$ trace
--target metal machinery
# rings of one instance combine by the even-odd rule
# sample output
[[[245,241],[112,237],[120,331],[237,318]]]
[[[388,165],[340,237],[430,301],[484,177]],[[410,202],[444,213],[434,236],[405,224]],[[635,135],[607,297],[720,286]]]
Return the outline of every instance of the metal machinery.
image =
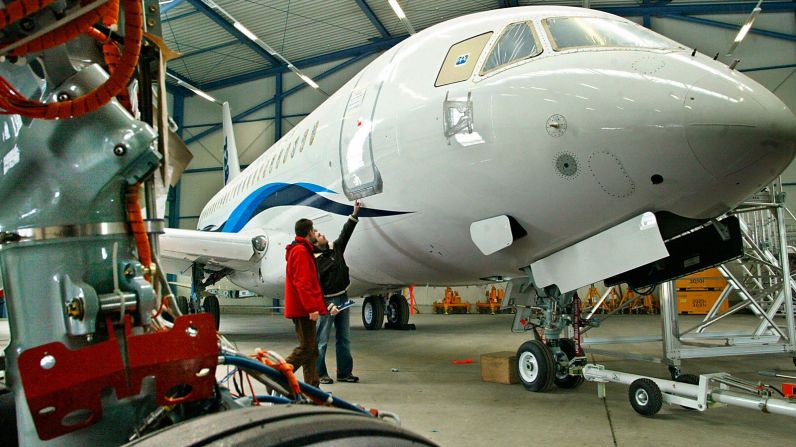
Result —
[[[356,406],[295,380],[290,367],[274,353],[258,352],[253,359],[242,355],[216,332],[213,318],[205,313],[182,316],[158,262],[158,233],[163,224],[155,205],[156,183],[170,184],[165,166],[169,158],[166,130],[165,63],[170,56],[159,36],[159,1],[18,0],[1,2],[0,73],[0,156],[3,165],[0,180],[0,259],[12,340],[5,352],[6,386],[0,394],[12,394],[17,427],[4,426],[1,445],[116,445],[131,441],[176,445],[238,434],[258,437],[258,445],[272,445],[270,434],[290,430],[293,445],[311,441],[308,435],[342,439],[367,433],[367,445],[395,445],[411,442],[429,446],[429,442],[377,418],[378,411]],[[267,386],[273,394],[236,399],[214,379],[217,364],[230,364]],[[217,415],[209,424],[197,420],[189,438],[178,430],[150,433],[202,415],[251,406],[253,401],[269,405],[319,403],[339,409],[316,409],[303,405],[282,405],[279,409],[253,408],[236,415]],[[317,425],[331,417],[346,423]],[[260,420],[256,429],[239,421]],[[142,217],[141,189],[147,216]]]

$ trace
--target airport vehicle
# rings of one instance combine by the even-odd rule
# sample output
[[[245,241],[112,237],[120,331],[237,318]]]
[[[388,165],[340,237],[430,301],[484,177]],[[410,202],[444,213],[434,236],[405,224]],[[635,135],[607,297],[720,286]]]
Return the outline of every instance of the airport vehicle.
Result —
[[[163,255],[195,263],[195,279],[204,287],[225,276],[239,286],[271,298],[283,296],[284,246],[292,241],[294,221],[310,217],[323,233],[338,230],[357,198],[364,201],[360,224],[346,251],[352,279],[351,296],[364,296],[363,319],[367,329],[381,328],[385,313],[401,323],[408,318],[404,299],[389,292],[409,284],[453,285],[510,279],[506,300],[525,308],[515,322],[519,329],[543,328],[546,343],[533,339],[519,349],[519,367],[528,370],[523,383],[533,392],[581,383],[565,366],[579,352],[579,343],[565,335],[576,316],[575,289],[600,280],[643,288],[741,256],[741,239],[737,218],[716,219],[780,174],[795,156],[796,119],[791,111],[765,87],[726,65],[627,20],[598,11],[565,7],[522,7],[463,16],[423,30],[383,53],[225,186],[205,205],[197,230],[167,230],[162,240]]]

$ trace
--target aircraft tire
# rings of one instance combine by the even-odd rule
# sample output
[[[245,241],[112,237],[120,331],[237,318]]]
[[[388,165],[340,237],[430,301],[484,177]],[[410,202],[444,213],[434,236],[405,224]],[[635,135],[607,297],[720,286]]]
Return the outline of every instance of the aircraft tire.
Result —
[[[629,401],[634,410],[639,414],[650,417],[658,413],[661,408],[663,401],[661,390],[653,380],[646,378],[640,378],[631,383],[629,389]]]
[[[584,380],[583,375],[575,375],[575,376],[567,374],[568,375],[556,375],[554,382],[557,387],[563,389],[572,389],[576,388],[582,384]],[[576,355],[576,345],[573,339],[559,339],[559,347],[567,357],[567,361],[573,359]]]
[[[534,392],[547,392],[551,387],[555,378],[555,363],[550,348],[543,343],[537,340],[532,340],[524,343],[520,346],[517,352],[516,357],[518,376],[526,390]]]
[[[268,407],[251,407],[213,414],[197,418],[159,430],[127,445],[141,447],[155,447],[170,446],[177,447],[201,445],[233,445],[242,447],[314,445],[318,443],[338,445],[363,446],[436,446],[432,442],[405,429],[370,416],[341,409],[303,405],[279,405]]]
[[[384,323],[384,300],[379,296],[370,296],[365,298],[362,308],[362,320],[366,330],[377,330],[381,329]]]
[[[408,323],[410,311],[409,310],[409,306],[407,300],[401,295],[395,294],[390,297],[386,313],[388,324],[399,326],[404,326]]]
[[[205,298],[203,304],[204,311],[209,313],[213,316],[215,323],[216,330],[218,330],[220,326],[220,305],[218,299],[215,295],[210,295]]]

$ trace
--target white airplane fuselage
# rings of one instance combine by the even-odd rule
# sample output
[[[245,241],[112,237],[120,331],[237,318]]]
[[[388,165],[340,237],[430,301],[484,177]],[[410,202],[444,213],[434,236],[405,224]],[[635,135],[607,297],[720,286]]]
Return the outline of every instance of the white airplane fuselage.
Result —
[[[234,272],[229,278],[237,285],[269,297],[283,296],[286,246],[292,241],[295,220],[309,217],[330,240],[335,240],[354,202],[343,191],[344,172],[368,164],[369,151],[381,181],[381,192],[363,198],[363,215],[344,255],[351,271],[353,296],[382,286],[471,284],[491,275],[517,276],[520,268],[646,211],[667,211],[687,218],[711,218],[722,214],[776,177],[793,160],[796,120],[786,105],[754,80],[682,45],[664,49],[593,47],[555,51],[542,20],[552,17],[602,17],[630,23],[624,19],[587,9],[559,7],[525,7],[480,13],[447,21],[408,38],[373,61],[220,191],[202,212],[198,229],[267,235],[269,245],[258,270]],[[543,52],[482,75],[480,68],[507,25],[522,21],[532,22]],[[508,247],[487,256],[470,239],[470,223],[501,215],[512,216],[528,233]],[[485,33],[492,33],[482,53],[468,55],[475,68],[469,79],[436,87],[437,76],[452,45]],[[466,103],[469,96],[472,126],[452,136],[445,136],[445,100]],[[368,181],[367,169],[346,177],[350,185]]]

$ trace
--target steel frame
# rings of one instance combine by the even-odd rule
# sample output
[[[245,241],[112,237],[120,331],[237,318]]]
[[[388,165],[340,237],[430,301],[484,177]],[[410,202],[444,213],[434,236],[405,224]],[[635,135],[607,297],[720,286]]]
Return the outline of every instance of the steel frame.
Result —
[[[782,187],[778,184],[771,188],[775,193],[754,196],[754,201],[746,202],[731,212],[740,218],[745,254],[741,259],[729,262],[717,267],[728,283],[717,301],[699,324],[684,331],[679,328],[676,294],[673,281],[661,285],[660,304],[662,323],[662,336],[591,338],[582,340],[583,345],[647,343],[662,341],[662,357],[590,348],[590,353],[668,364],[674,375],[678,374],[683,359],[747,355],[778,354],[796,356],[796,329],[793,298],[794,286],[790,272],[788,252],[796,252],[796,248],[788,246],[785,218],[796,219],[784,205]],[[708,330],[711,326],[747,307],[761,322],[751,331],[720,332]],[[591,318],[603,304],[611,289],[608,289],[586,317]],[[732,296],[737,296],[741,300],[721,313],[721,306]],[[785,318],[784,326],[776,320]]]

